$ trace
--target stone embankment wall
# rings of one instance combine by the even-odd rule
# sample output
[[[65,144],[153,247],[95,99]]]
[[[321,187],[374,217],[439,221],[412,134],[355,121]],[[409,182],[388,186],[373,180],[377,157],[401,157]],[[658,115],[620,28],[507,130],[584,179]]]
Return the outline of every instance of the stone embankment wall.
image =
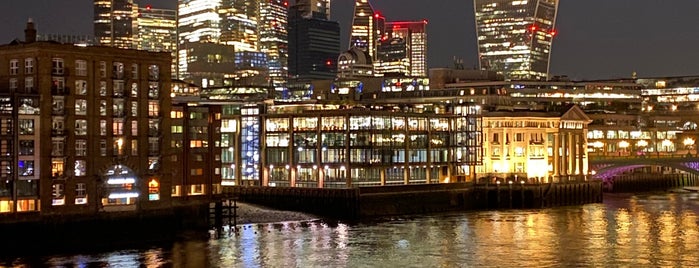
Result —
[[[516,208],[538,208],[602,202],[602,186],[600,181],[588,182],[557,184],[477,185],[467,183],[410,185],[373,187],[365,187],[349,189],[284,188],[268,187],[233,187],[227,190],[227,195],[236,197],[241,201],[262,205],[278,209],[301,211],[334,218],[361,219],[383,216],[483,209]]]
[[[605,191],[617,193],[632,192],[650,191],[665,190],[690,186],[699,186],[699,176],[695,174],[683,173],[668,174],[646,173],[629,173],[614,177],[610,182],[605,184]]]

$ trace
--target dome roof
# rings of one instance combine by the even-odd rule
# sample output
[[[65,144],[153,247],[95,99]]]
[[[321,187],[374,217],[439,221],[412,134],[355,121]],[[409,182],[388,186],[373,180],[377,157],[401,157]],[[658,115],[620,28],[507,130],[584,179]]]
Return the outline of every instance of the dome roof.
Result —
[[[372,60],[369,55],[368,52],[362,50],[362,49],[355,47],[351,48],[345,52],[341,53],[338,59],[338,61],[350,61],[354,60],[354,63],[358,65],[370,65],[372,64]]]

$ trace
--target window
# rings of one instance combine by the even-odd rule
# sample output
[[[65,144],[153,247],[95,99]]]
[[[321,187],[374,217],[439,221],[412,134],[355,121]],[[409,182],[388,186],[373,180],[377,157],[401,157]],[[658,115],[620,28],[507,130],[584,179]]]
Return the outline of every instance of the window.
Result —
[[[106,120],[100,120],[100,135],[102,136],[106,136],[107,134],[107,124]]]
[[[34,161],[32,160],[22,160],[18,161],[18,171],[20,176],[33,176],[34,174]]]
[[[65,89],[65,78],[61,77],[52,77],[52,88],[56,90],[56,94],[63,94],[63,93]]]
[[[131,155],[134,156],[138,156],[138,140],[132,140],[131,143]]]
[[[99,95],[102,96],[107,96],[107,82],[105,81],[100,81]]]
[[[51,160],[52,173],[54,178],[57,178],[63,176],[64,172],[64,160],[61,158],[55,158]]]
[[[160,126],[158,120],[149,120],[148,131],[149,132],[148,135],[152,136],[156,136],[160,134],[159,129]]]
[[[64,185],[62,184],[53,184],[52,187],[52,194],[53,198],[52,205],[56,206],[63,205],[65,204]]]
[[[10,60],[10,71],[9,69],[10,75],[18,75],[19,65],[19,60],[15,59],[11,59],[13,60]]]
[[[9,89],[13,91],[17,89],[18,87],[18,79],[16,78],[10,78],[9,81]]]
[[[182,118],[183,118],[183,112],[181,111],[171,111],[171,118],[175,119]]]
[[[75,143],[75,155],[78,156],[87,156],[87,141],[85,140],[76,140]]]
[[[114,62],[113,65],[113,78],[116,79],[123,79],[124,77],[124,64],[120,62]]]
[[[122,138],[114,138],[113,147],[113,154],[116,155],[123,155],[124,153],[124,139]]]
[[[138,121],[131,121],[131,132],[132,136],[137,136],[138,134]]]
[[[106,140],[102,139],[104,140],[100,140],[100,156],[106,156],[107,154],[107,149]]]
[[[123,117],[125,116],[124,105],[124,100],[122,99],[114,99],[113,102],[113,116],[116,117]]]
[[[86,184],[84,183],[78,183],[76,184],[75,197],[76,195],[75,204],[78,205],[83,204],[87,204],[87,193]]]
[[[56,138],[52,138],[52,149],[51,156],[63,156],[64,154],[64,139],[60,137],[54,137]]]
[[[119,119],[118,119],[113,122],[113,127],[112,125],[113,131],[112,129],[112,134],[116,136],[120,136],[123,135],[124,124],[123,120]]]
[[[157,101],[149,101],[148,104],[148,113],[149,117],[155,117],[159,116],[159,102]]]
[[[159,66],[157,65],[150,65],[149,68],[149,80],[150,80],[154,81],[159,79]]]
[[[137,117],[138,115],[138,102],[136,101],[132,101],[131,104],[131,116],[133,117]]]
[[[100,100],[100,104],[99,111],[100,116],[106,116],[107,114],[107,101],[105,100]]]
[[[139,78],[138,71],[138,64],[134,64],[136,63],[132,64],[131,72],[132,72],[131,78],[137,80]]]
[[[19,122],[19,127],[20,135],[33,135],[34,133],[34,120],[32,119],[20,119]]]
[[[524,138],[524,134],[522,133],[515,133],[515,141],[517,142],[521,142],[524,140],[523,136]]]
[[[99,64],[100,65],[99,70],[99,74],[101,78],[106,78],[107,74],[107,66],[105,61],[100,61]]]
[[[54,96],[52,99],[52,110],[53,114],[58,115],[63,115],[64,111],[64,100],[63,96]]]
[[[52,74],[57,75],[63,75],[64,73],[64,60],[61,58],[53,58],[52,61]]]
[[[52,120],[52,133],[59,135],[62,135],[64,131],[64,118],[62,117],[53,117]]]
[[[86,95],[87,93],[87,81],[83,80],[76,80],[75,83],[75,94],[80,95]]]
[[[87,62],[84,60],[77,60],[75,61],[76,67],[76,75],[79,76],[87,76]]]
[[[25,77],[25,91],[30,92],[34,90],[34,78],[32,77]]]
[[[75,161],[74,170],[74,175],[77,176],[86,176],[86,161],[84,160],[77,160]]]
[[[138,96],[138,84],[134,82],[134,83],[131,84],[131,97],[137,98]]]
[[[159,94],[159,86],[158,82],[149,82],[149,84],[148,97],[153,99],[158,98]]]
[[[499,143],[499,133],[493,133],[493,136],[492,143]]]
[[[34,155],[34,140],[20,140],[19,145],[19,155]]]
[[[149,155],[155,155],[159,154],[159,138],[155,137],[150,137],[148,138],[149,148]]]
[[[86,115],[87,113],[87,100],[83,99],[76,99],[75,102],[75,114],[78,115]]]
[[[124,81],[113,81],[113,96],[118,97],[123,97],[124,95]]]
[[[87,120],[83,119],[78,119],[80,120],[75,120],[75,135],[87,135]]]
[[[26,75],[33,74],[34,72],[34,59],[32,58],[26,58],[25,61],[25,73]]]

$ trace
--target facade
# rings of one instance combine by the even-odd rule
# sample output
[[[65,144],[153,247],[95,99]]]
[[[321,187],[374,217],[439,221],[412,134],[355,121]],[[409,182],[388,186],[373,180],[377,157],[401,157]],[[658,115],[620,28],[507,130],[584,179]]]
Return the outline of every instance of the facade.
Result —
[[[478,167],[478,176],[494,184],[493,180],[521,182],[541,182],[545,183],[575,180],[585,180],[591,171],[588,167],[587,130],[587,125],[592,122],[578,106],[569,106],[562,112],[490,112],[485,114],[483,118],[484,152],[483,165]]]
[[[47,42],[35,42],[35,32],[31,23],[27,31],[27,42],[15,42],[0,47],[0,138],[1,160],[0,213],[22,213],[29,212],[66,215],[162,208],[170,205],[170,174],[161,168],[169,141],[169,136],[162,133],[169,129],[170,54],[102,47],[85,47]]]
[[[100,45],[110,46],[120,48],[134,48],[134,26],[135,14],[137,14],[137,9],[132,0],[94,0],[94,35],[99,41]]]
[[[295,5],[301,17],[308,18],[316,18],[326,20],[330,20],[330,0],[297,0]]]
[[[336,60],[340,52],[340,27],[338,22],[327,20],[322,13],[312,13],[313,16],[309,18],[304,5],[295,5],[290,8],[289,13],[288,42],[289,40],[289,78],[297,80],[324,79],[330,79],[334,77],[337,69],[337,64]]]
[[[161,9],[156,9],[149,6],[138,8],[138,13],[135,24],[137,28],[135,43],[135,49],[159,52],[169,52],[172,57],[172,68],[171,72],[175,77],[178,72],[177,69],[177,15],[177,10]]]
[[[181,79],[205,88],[223,86],[226,79],[235,76],[236,69],[235,67],[236,53],[234,47],[222,44],[201,42],[188,42],[179,45],[178,68],[181,74]],[[199,59],[207,59],[206,61]]]
[[[220,25],[221,34],[220,39],[220,43],[234,46],[237,51],[259,51],[259,45],[260,38],[259,33],[258,22],[260,11],[260,0],[221,0],[221,4],[217,12],[221,15]]]
[[[376,73],[381,74],[393,73],[406,76],[421,77],[427,76],[427,35],[426,31],[427,25],[427,20],[422,21],[406,22],[387,22],[385,26],[384,34],[379,43],[377,53],[377,62],[374,64]]]
[[[260,51],[267,54],[268,64],[268,71],[273,87],[281,87],[286,86],[286,81],[288,74],[288,36],[287,32],[288,22],[287,18],[288,14],[288,2],[283,0],[263,0],[260,4],[260,21],[259,25],[260,31]]]
[[[367,52],[374,62],[377,58],[377,50],[379,42],[383,34],[385,19],[378,13],[375,12],[368,0],[355,0],[354,13],[352,24],[351,33],[349,40],[349,48],[356,47]]]
[[[349,50],[340,54],[337,61],[338,65],[337,78],[349,78],[370,77],[374,77],[374,70],[371,59],[367,52],[355,47],[354,47]]]
[[[559,0],[551,0],[517,1],[501,0],[474,0],[474,6],[480,68],[484,70],[493,70],[504,75],[506,79],[519,80],[535,80],[548,79],[551,50],[554,37],[556,35],[555,24]]]
[[[178,21],[177,25],[180,44],[187,43],[196,42],[215,43],[219,42],[221,34],[221,18],[218,13],[218,10],[221,5],[221,0],[178,0]]]

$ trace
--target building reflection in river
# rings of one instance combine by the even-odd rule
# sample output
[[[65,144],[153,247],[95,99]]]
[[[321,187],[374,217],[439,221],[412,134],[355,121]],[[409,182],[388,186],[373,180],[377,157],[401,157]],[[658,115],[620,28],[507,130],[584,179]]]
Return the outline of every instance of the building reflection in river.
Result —
[[[90,254],[11,259],[0,258],[0,266],[38,264],[35,266],[102,267],[379,267],[550,267],[592,266],[613,267],[634,265],[644,267],[671,266],[680,267],[695,266],[699,261],[699,193],[660,193],[653,195],[606,195],[605,203],[535,210],[482,211],[394,218],[351,224],[318,221],[247,225],[243,225],[240,232],[218,239],[187,239],[161,247],[153,247],[143,250],[122,250],[99,254]]]

